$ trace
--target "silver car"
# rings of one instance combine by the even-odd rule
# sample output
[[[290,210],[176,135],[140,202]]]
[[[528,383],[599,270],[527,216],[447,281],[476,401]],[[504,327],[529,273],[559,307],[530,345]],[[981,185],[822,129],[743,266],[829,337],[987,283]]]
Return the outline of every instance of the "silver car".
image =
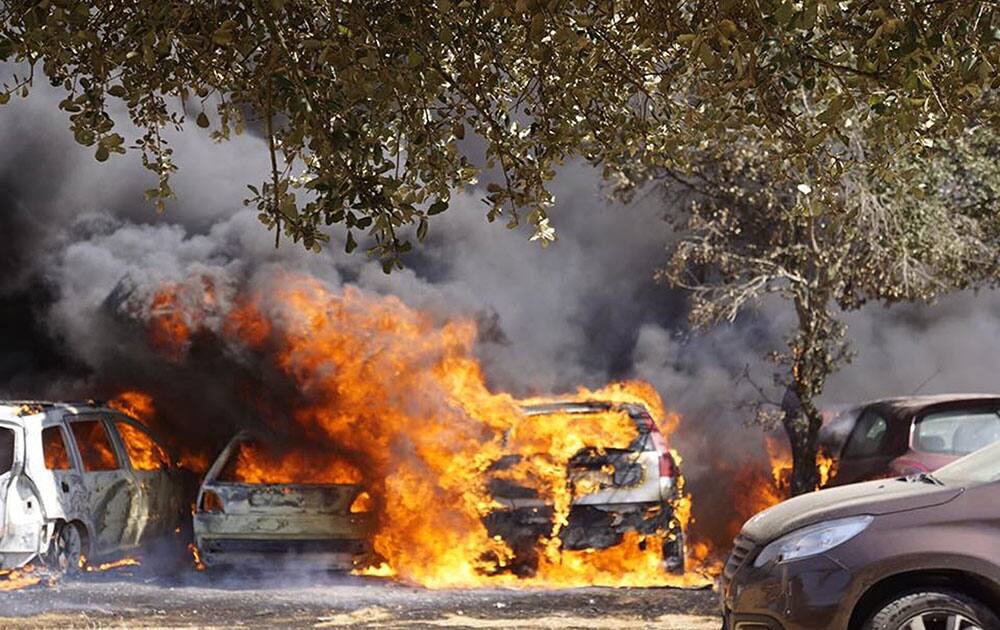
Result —
[[[272,436],[241,432],[225,447],[207,473],[197,497],[193,524],[195,541],[205,567],[270,565],[276,560],[292,558],[329,569],[346,570],[369,564],[371,551],[372,519],[367,510],[360,508],[366,496],[361,485],[344,483],[272,483],[241,478],[235,467],[242,453],[253,451],[268,451],[274,440]]]
[[[127,553],[175,532],[184,513],[184,480],[168,450],[157,441],[142,424],[111,409],[88,402],[82,404],[0,400],[0,568],[11,570],[40,558],[53,570],[74,572],[87,562]]]

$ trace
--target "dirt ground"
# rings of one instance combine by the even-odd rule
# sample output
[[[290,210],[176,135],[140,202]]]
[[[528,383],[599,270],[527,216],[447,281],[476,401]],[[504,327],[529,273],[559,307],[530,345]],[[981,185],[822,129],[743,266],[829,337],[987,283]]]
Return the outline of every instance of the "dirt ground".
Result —
[[[722,625],[717,613],[717,595],[710,590],[577,588],[573,589],[530,589],[426,590],[379,579],[331,575],[291,573],[213,577],[192,571],[167,578],[147,574],[149,569],[124,568],[0,594],[0,628],[344,628],[575,628],[620,630],[654,628],[673,630],[718,630]]]

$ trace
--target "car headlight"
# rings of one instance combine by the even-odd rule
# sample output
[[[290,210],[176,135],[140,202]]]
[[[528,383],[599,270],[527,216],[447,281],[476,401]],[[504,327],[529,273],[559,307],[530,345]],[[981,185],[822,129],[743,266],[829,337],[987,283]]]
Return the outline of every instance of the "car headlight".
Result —
[[[854,537],[866,529],[873,519],[869,514],[823,522],[796,530],[776,540],[765,547],[755,560],[754,566],[759,568],[772,561],[782,562],[809,557],[823,553],[840,545]]]

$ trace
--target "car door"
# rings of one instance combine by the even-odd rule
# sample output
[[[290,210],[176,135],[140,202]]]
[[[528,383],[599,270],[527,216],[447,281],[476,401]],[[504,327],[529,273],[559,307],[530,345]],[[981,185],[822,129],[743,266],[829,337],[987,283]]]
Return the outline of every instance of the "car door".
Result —
[[[140,533],[145,526],[143,515],[145,503],[139,487],[126,464],[122,453],[111,437],[109,422],[103,413],[85,413],[67,417],[74,448],[82,467],[81,477],[92,524],[91,541],[92,553],[98,556],[134,547],[139,541]]]
[[[142,529],[139,533],[139,538],[144,541],[167,535],[176,525],[174,516],[179,510],[179,495],[176,486],[171,460],[166,449],[161,446],[142,425],[127,417],[117,414],[111,414],[116,434],[127,456],[132,473],[139,487],[144,503],[144,512],[136,517],[142,522]]]
[[[900,446],[904,451],[908,432],[908,424],[891,421],[890,415],[870,406],[862,412],[848,437],[839,459],[835,485],[841,485],[884,477],[889,473],[889,465],[892,459],[900,454]]]
[[[10,426],[0,423],[0,539],[5,535],[6,515],[5,506],[9,486],[15,472],[17,434],[20,428],[15,426]]]
[[[83,481],[82,470],[78,461],[74,461],[69,447],[70,443],[66,427],[60,418],[49,422],[42,427],[41,437],[44,469],[52,476],[59,504],[66,520],[80,520],[86,523],[90,522],[90,511]]]

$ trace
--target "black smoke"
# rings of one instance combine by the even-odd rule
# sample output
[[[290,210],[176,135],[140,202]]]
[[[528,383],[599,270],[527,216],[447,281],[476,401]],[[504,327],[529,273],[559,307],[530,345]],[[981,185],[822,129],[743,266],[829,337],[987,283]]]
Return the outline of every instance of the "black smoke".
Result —
[[[333,287],[352,284],[377,293],[392,294],[443,319],[457,315],[474,317],[484,324],[478,351],[492,388],[521,395],[562,391],[632,377],[650,380],[684,420],[672,443],[681,452],[698,514],[698,497],[726,498],[726,482],[714,474],[718,461],[761,461],[763,450],[759,429],[746,427],[747,414],[737,406],[755,393],[739,376],[748,365],[766,383],[771,368],[762,357],[779,348],[790,323],[786,306],[774,302],[704,335],[688,330],[685,297],[654,282],[654,270],[663,263],[671,231],[663,219],[671,204],[653,194],[625,207],[607,201],[596,172],[582,164],[568,164],[553,184],[558,201],[551,213],[560,239],[546,250],[528,240],[528,231],[487,224],[477,189],[456,194],[452,208],[432,223],[427,241],[407,260],[407,269],[386,276],[377,262],[343,252],[343,234],[335,233],[323,254],[311,254],[286,241],[276,251],[272,238],[242,204],[247,184],[265,177],[267,160],[261,140],[248,135],[218,146],[194,128],[173,138],[180,170],[173,181],[178,198],[159,216],[141,195],[153,182],[133,156],[117,156],[103,166],[72,140],[55,94],[38,87],[29,100],[16,100],[0,110],[0,231],[5,237],[0,250],[0,397],[71,399],[112,396],[123,388],[140,386],[154,394],[166,426],[177,428],[176,440],[196,439],[207,452],[216,448],[237,428],[260,421],[261,408],[280,419],[290,385],[249,357],[236,355],[211,336],[193,339],[189,360],[175,365],[156,353],[115,294],[125,286],[147,294],[161,284],[202,276],[251,286],[263,275],[283,269],[312,275]],[[993,390],[998,357],[989,342],[1000,336],[1000,298],[966,293],[943,300],[940,305],[884,309],[874,307],[848,317],[860,353],[858,360],[831,381],[826,400],[840,403],[908,392],[935,373],[923,391]]]

